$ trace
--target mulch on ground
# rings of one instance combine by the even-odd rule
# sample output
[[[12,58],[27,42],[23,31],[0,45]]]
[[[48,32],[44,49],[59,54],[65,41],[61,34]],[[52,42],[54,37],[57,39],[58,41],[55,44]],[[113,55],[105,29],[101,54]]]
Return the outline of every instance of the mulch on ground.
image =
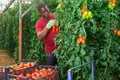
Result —
[[[13,57],[9,56],[6,50],[0,50],[0,66],[7,66],[11,65],[15,63],[15,61]]]

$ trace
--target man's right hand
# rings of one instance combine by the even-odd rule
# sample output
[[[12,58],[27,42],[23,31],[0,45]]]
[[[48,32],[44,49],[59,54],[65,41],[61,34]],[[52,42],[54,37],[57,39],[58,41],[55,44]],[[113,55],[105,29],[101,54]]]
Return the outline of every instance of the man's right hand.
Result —
[[[46,27],[49,29],[54,25],[55,21],[56,20],[51,20],[47,23]]]

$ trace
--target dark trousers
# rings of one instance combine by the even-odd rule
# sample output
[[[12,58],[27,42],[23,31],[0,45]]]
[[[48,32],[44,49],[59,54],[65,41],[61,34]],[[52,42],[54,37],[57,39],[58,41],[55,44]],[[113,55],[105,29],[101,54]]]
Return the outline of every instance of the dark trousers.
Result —
[[[47,65],[54,66],[57,64],[57,58],[53,55],[55,54],[50,54],[46,53],[46,59]]]

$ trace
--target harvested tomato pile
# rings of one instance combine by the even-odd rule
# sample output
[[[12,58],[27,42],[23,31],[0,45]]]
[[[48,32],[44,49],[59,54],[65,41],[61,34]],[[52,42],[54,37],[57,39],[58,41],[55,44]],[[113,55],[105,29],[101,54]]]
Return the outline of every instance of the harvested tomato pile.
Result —
[[[0,67],[0,79],[5,80],[3,79],[8,80],[24,80],[28,79],[33,80],[42,80],[40,79],[45,80],[55,80],[57,77],[57,66],[48,66],[38,65],[37,61],[33,61],[35,62],[21,62],[17,64],[12,65],[7,67]]]
[[[24,70],[26,69],[20,70],[22,71],[18,71],[15,73],[11,73],[10,79],[24,80],[25,78],[29,79],[38,80],[36,79],[40,80],[38,79],[49,80],[55,80],[57,76],[57,74],[58,73],[54,72],[54,68],[48,68],[50,67],[46,68],[42,67],[44,68],[39,68],[33,67],[35,68]],[[15,78],[14,75],[18,76]]]
[[[42,80],[40,79],[45,80],[55,80],[57,77],[57,72],[55,67],[53,66],[36,66],[38,67],[25,68],[23,69],[10,72],[9,77],[9,79],[14,80],[14,79],[21,80],[27,79],[38,80]]]
[[[34,66],[36,64],[33,62],[29,62],[25,63],[21,63],[18,65],[19,64],[12,65],[9,67],[15,70],[21,69],[24,68],[29,68]]]

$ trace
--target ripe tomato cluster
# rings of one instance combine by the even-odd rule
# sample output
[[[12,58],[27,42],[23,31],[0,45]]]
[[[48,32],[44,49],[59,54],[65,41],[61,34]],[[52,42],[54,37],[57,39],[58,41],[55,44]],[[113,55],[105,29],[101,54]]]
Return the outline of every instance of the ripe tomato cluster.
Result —
[[[46,78],[45,80],[53,80],[57,77],[57,73],[56,75],[55,73],[50,76],[46,76],[46,74],[47,75],[52,73],[54,69],[52,68],[41,68],[43,69],[38,70],[40,69],[34,69],[34,72],[30,74],[26,74],[26,77],[29,78],[35,79],[44,77],[45,76],[47,77]]]
[[[116,4],[116,0],[108,0],[108,4],[109,2],[108,7],[110,9],[114,9],[114,8]]]
[[[52,28],[53,33],[57,34],[59,30],[57,24],[55,23]]]
[[[91,11],[87,10],[87,7],[85,6],[83,6],[81,12],[83,14],[82,17],[84,19],[92,18],[93,15]]]
[[[21,62],[19,65],[15,64],[17,65],[12,65],[9,67],[15,70],[25,68],[29,68],[34,66],[36,64],[34,62],[30,62],[24,63]]]
[[[114,34],[118,35],[119,37],[120,35],[120,30],[116,29],[114,30]]]
[[[77,44],[85,44],[86,42],[86,37],[85,37],[81,34],[78,35]]]

